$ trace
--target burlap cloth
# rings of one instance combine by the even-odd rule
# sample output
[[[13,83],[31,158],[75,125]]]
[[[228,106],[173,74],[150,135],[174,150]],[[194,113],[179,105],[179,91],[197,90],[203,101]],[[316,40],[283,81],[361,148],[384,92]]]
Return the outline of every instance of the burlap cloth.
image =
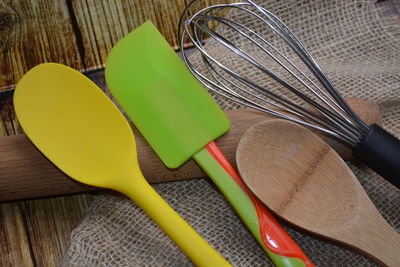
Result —
[[[332,1],[325,0],[313,1],[302,1],[263,1],[262,5],[276,14],[289,25],[309,49],[343,95],[347,97],[360,97],[379,103],[383,117],[383,126],[398,137],[400,136],[400,26],[399,20],[400,2],[391,1],[392,7],[371,1],[342,0]],[[102,193],[95,198],[85,217],[71,234],[70,244],[60,262],[60,266],[191,266],[192,264],[176,246],[139,208],[128,199],[118,194]],[[241,222],[236,214],[218,191],[205,177],[204,179],[153,185],[163,198],[218,251],[235,266],[268,266],[273,265]],[[313,262],[319,266],[373,266],[374,262],[353,250],[313,236],[295,229],[283,222],[282,223],[289,233],[302,248]],[[362,166],[356,166],[348,163],[379,210],[392,227],[400,231],[400,192],[377,175]],[[232,104],[218,97],[219,102],[224,109],[232,108]]]

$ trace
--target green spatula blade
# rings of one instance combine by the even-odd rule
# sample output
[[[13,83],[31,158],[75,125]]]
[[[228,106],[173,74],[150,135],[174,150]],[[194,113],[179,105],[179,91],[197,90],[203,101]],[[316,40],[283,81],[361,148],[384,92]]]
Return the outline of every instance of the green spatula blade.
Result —
[[[107,83],[111,92],[127,113],[136,126],[166,165],[172,169],[180,166],[208,143],[222,135],[229,129],[230,123],[228,119],[202,86],[190,73],[184,64],[165,40],[152,23],[148,21],[122,39],[113,49],[108,58],[105,71]]]

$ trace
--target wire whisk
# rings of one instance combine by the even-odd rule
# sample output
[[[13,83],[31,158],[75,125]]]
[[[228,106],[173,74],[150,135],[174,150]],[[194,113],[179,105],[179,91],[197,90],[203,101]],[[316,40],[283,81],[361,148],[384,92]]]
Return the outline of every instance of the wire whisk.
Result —
[[[363,159],[366,164],[386,178],[390,176],[376,169],[386,169],[387,165],[378,168],[370,165],[383,165],[369,162],[383,157],[385,162],[392,161],[389,165],[396,165],[393,175],[399,188],[400,164],[400,141],[378,126],[369,126],[360,119],[345,101],[305,46],[288,26],[279,18],[271,12],[249,0],[237,3],[212,5],[199,10],[194,9],[195,0],[188,5],[181,17],[178,36],[184,62],[193,75],[207,88],[222,96],[245,106],[322,131],[338,139],[352,147],[354,154],[364,153],[365,146],[369,155],[375,155],[370,159]],[[195,62],[190,60],[187,51],[183,49],[185,40],[189,40],[201,55],[201,60]],[[387,141],[389,149],[395,144],[398,162],[387,159],[388,150],[375,152],[376,148]],[[379,141],[367,141],[372,132],[379,132]],[[238,20],[223,16],[229,12],[235,12],[234,18],[247,18]],[[210,49],[206,42],[211,42],[217,50]],[[218,30],[213,29],[216,24]]]

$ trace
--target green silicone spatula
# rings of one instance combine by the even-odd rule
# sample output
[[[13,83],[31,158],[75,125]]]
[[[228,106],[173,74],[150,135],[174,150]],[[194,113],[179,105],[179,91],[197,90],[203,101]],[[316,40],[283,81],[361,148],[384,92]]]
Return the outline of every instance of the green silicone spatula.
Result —
[[[116,190],[128,196],[134,201],[168,234],[197,266],[230,266],[230,264],[211,247],[167,204],[146,181],[141,173],[137,158],[134,136],[128,123],[121,113],[102,91],[90,80],[78,72],[70,68],[59,64],[48,63],[36,66],[25,75],[18,84],[14,96],[14,103],[17,116],[26,134],[45,156],[70,177],[85,184]]]
[[[192,157],[208,174],[236,210],[254,236],[277,266],[312,266],[311,262],[267,210],[246,187],[237,173],[231,166],[213,141],[227,131],[230,124],[228,119],[218,106],[199,83],[191,74],[183,63],[151,22],[147,22],[121,40],[110,52],[106,65],[106,80],[111,92],[146,139],[164,163],[171,168],[177,168]]]

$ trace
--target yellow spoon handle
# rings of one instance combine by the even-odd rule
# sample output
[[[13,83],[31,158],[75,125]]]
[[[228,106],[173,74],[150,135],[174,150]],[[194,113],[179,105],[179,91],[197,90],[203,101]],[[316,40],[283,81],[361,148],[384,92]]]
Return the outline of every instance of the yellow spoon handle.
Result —
[[[124,185],[115,189],[129,197],[145,211],[185,253],[192,261],[196,266],[232,266],[216,251],[189,225],[178,215],[146,181],[140,170],[135,170],[135,178],[126,179]]]

